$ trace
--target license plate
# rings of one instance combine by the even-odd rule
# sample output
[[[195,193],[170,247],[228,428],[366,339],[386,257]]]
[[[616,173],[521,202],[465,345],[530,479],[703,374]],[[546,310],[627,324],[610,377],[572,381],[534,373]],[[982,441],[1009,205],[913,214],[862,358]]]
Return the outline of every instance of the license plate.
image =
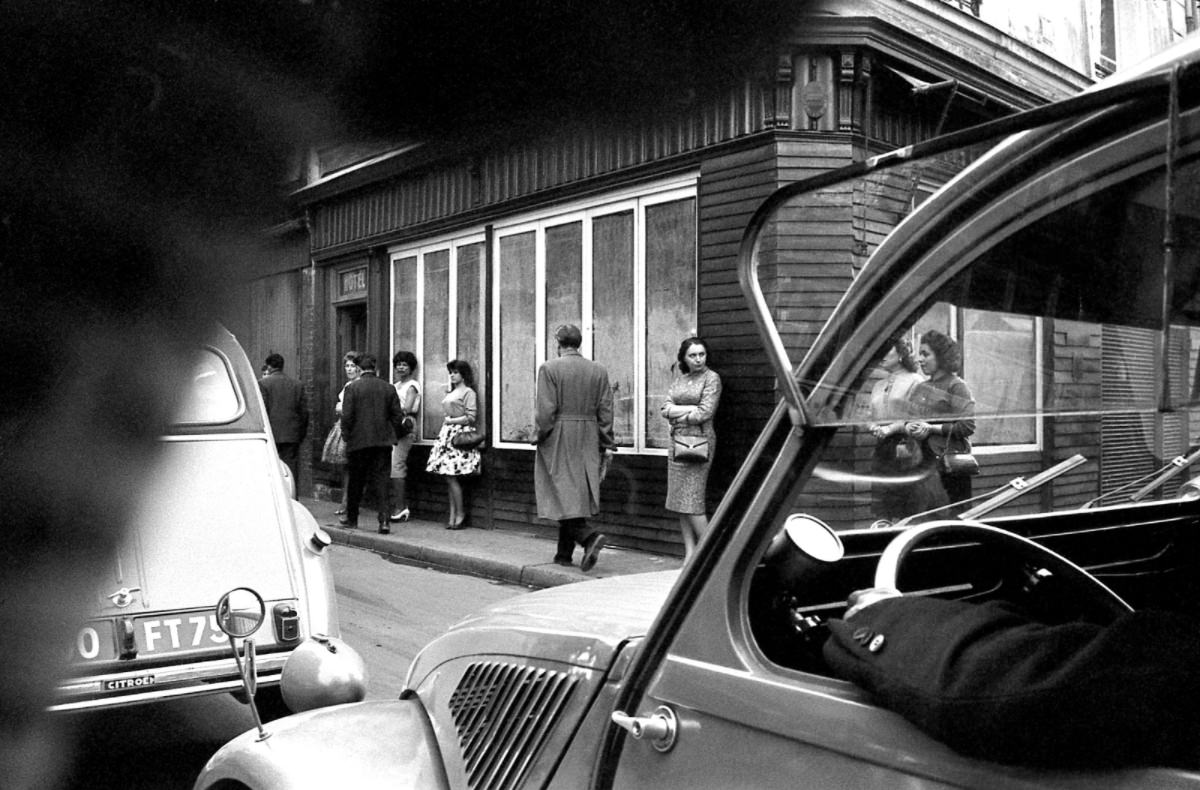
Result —
[[[82,627],[77,634],[72,654],[72,663],[85,664],[117,660],[121,653],[121,645],[127,641],[125,634],[131,629],[138,658],[211,651],[217,648],[228,647],[228,637],[218,628],[215,612],[183,612],[125,618],[113,618],[91,621]]]

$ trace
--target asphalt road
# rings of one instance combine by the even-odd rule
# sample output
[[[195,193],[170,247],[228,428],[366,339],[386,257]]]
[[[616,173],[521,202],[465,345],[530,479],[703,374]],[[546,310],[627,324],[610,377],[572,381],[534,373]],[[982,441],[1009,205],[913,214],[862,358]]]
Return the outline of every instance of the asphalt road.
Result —
[[[362,550],[334,545],[330,552],[337,586],[342,637],[362,655],[368,667],[368,699],[394,699],[399,695],[408,667],[420,648],[462,617],[491,602],[522,594],[526,589],[483,579],[394,563]],[[254,726],[249,710],[224,693],[189,700],[70,716],[69,721],[77,733],[77,757],[67,790],[188,790],[206,759],[228,739]]]

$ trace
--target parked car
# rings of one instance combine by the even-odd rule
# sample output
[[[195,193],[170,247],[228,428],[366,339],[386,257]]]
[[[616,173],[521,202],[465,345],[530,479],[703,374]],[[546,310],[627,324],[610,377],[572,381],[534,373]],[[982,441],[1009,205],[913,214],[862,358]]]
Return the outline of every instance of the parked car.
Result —
[[[71,651],[71,672],[58,686],[52,710],[73,711],[126,705],[219,692],[241,692],[240,677],[226,637],[219,628],[212,607],[222,593],[236,586],[253,586],[267,601],[270,623],[258,636],[258,664],[264,696],[278,695],[279,678],[288,655],[311,633],[338,634],[336,602],[326,551],[331,541],[309,512],[293,498],[294,482],[277,456],[254,370],[232,333],[216,326],[204,343],[178,350],[176,369],[180,395],[169,431],[162,438],[155,476],[144,481],[138,511],[95,594],[92,615],[81,624]]]
[[[1021,599],[1064,620],[1108,621],[1131,605],[1196,613],[1200,560],[1199,393],[1200,309],[1200,39],[1195,39],[1082,96],[864,162],[779,190],[758,211],[741,244],[741,281],[776,373],[781,401],[714,515],[711,530],[684,571],[585,582],[510,599],[456,625],[417,656],[400,699],[315,709],[273,722],[265,742],[253,730],[219,749],[200,774],[195,788],[404,787],[506,788],[1082,787],[1200,787],[1200,774],[1169,767],[1114,770],[1042,770],[969,758],[930,737],[832,672],[821,656],[825,620],[842,615],[850,592],[878,584],[963,600]],[[971,453],[980,467],[969,495],[939,506],[943,480],[924,463],[907,470],[880,464],[870,401],[882,360],[898,336],[915,342],[933,328],[958,341],[974,403]],[[821,286],[807,268],[824,247],[805,243],[826,216],[821,190],[852,190],[859,196],[851,231],[873,253],[811,344],[808,289]],[[879,494],[935,486],[899,512],[880,513]],[[981,143],[1024,129],[965,167]],[[946,181],[914,211],[921,183]],[[759,281],[759,268],[776,274],[769,302]],[[824,253],[849,268],[849,251]]]

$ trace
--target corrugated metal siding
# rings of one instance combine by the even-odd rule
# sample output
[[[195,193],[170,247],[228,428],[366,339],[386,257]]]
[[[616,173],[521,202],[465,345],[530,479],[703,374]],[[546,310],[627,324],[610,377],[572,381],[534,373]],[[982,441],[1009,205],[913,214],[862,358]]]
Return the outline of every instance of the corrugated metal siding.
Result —
[[[1102,334],[1103,364],[1102,402],[1106,410],[1120,408],[1130,403],[1153,404],[1157,379],[1155,344],[1156,334],[1150,330],[1105,325]],[[1101,491],[1109,491],[1149,473],[1155,469],[1161,456],[1154,412],[1145,409],[1111,414],[1105,413],[1102,419],[1101,448],[1102,454]]]
[[[550,141],[537,141],[500,151],[486,153],[475,162],[447,163],[436,168],[318,204],[312,207],[312,248],[315,252],[391,233],[476,209],[530,196],[546,190],[697,151],[763,130],[764,86],[746,85],[689,116],[632,129],[613,129],[594,126],[569,128]]]

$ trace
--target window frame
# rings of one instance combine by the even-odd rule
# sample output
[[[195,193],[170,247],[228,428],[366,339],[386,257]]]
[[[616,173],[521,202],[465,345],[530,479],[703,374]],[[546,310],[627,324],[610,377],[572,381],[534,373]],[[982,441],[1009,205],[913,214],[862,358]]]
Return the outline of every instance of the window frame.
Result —
[[[498,308],[503,284],[504,265],[501,255],[501,243],[506,238],[532,231],[535,235],[535,316],[534,331],[537,338],[533,376],[547,358],[548,327],[546,316],[546,229],[580,221],[582,225],[581,240],[580,294],[582,343],[580,352],[591,359],[593,353],[594,324],[593,320],[594,292],[593,274],[592,219],[632,209],[633,215],[634,372],[635,382],[634,440],[632,447],[620,447],[620,452],[665,457],[667,449],[648,447],[646,410],[645,406],[647,393],[645,212],[648,207],[685,199],[696,200],[696,234],[699,230],[699,173],[688,175],[642,185],[507,218],[492,225],[491,255],[495,269],[492,279],[491,302]],[[490,367],[495,385],[489,405],[495,448],[533,451],[530,443],[501,439],[501,364],[500,347],[502,332],[500,310],[492,310],[492,341]],[[696,322],[699,315],[699,248],[697,243],[694,267],[696,296],[689,308]]]
[[[488,307],[485,301],[489,295],[486,287],[487,237],[485,228],[473,228],[468,231],[431,238],[417,244],[395,245],[388,248],[388,307],[389,347],[387,380],[391,381],[391,359],[399,348],[396,343],[396,261],[416,257],[416,303],[413,352],[417,357],[421,369],[427,370],[425,363],[426,275],[426,255],[444,251],[448,252],[447,288],[450,295],[456,294],[458,289],[459,248],[476,244],[483,245],[484,260],[481,265],[480,299],[485,311]],[[447,359],[454,359],[452,351],[458,346],[458,300],[451,297],[447,306]],[[427,383],[422,381],[421,402],[422,415],[431,407]],[[425,437],[420,422],[415,435],[415,443],[432,444],[436,439],[436,435]],[[476,371],[482,371],[483,367],[477,364]]]

